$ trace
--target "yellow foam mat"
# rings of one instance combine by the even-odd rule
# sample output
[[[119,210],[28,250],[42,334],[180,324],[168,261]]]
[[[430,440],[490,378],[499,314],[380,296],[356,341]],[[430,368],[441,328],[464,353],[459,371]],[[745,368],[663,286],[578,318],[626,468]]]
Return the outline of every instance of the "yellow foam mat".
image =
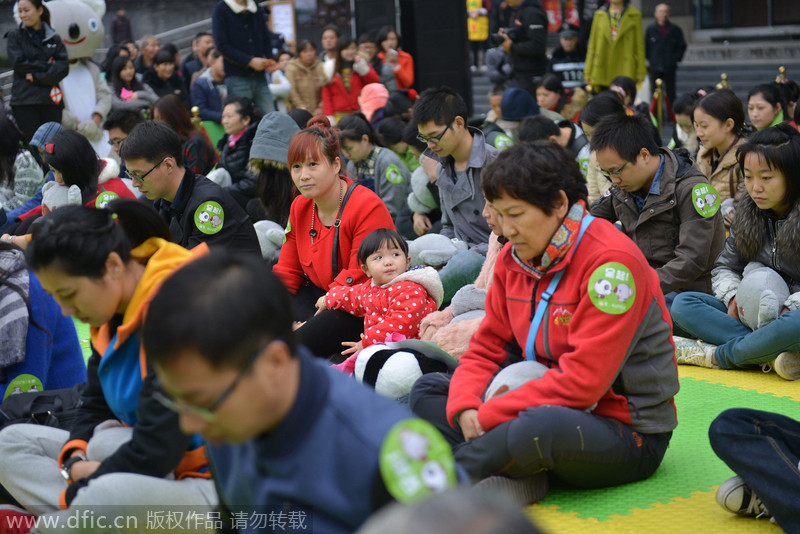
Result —
[[[534,505],[528,508],[528,515],[539,528],[547,533],[639,534],[714,533],[748,533],[779,534],[783,530],[768,519],[756,519],[737,516],[727,512],[716,504],[714,491],[710,492],[697,492],[688,499],[678,498],[667,504],[656,503],[649,509],[638,509],[626,516],[614,516],[611,520],[601,521],[594,518],[580,520],[575,512],[564,514],[555,506]]]
[[[567,490],[570,495],[565,499],[564,493],[528,507],[527,512],[535,524],[545,533],[600,533],[663,533],[667,534],[696,533],[778,533],[783,531],[768,519],[756,519],[734,515],[717,506],[714,493],[722,481],[718,476],[695,491],[659,501],[657,496],[648,494],[645,499],[646,506],[632,503],[621,495],[604,497],[603,490]],[[792,401],[800,402],[800,381],[792,382],[783,380],[774,373],[764,373],[760,370],[736,371],[713,370],[690,366],[679,366],[679,377],[685,390],[683,402],[677,402],[679,423],[673,438],[682,432],[698,433],[707,428],[706,423],[690,425],[690,419],[699,417],[690,408],[697,402],[702,402],[706,411],[712,407],[715,414],[734,407],[765,409],[752,403],[755,401],[769,401],[772,406],[780,397],[784,407],[781,412],[794,417],[800,417],[800,410],[796,410]],[[715,395],[711,398],[696,399],[698,382],[731,388],[733,394]],[[708,458],[709,462],[720,462],[707,445],[707,452],[695,446],[695,453]],[[683,464],[679,454],[672,458],[668,469],[680,468]],[[692,440],[706,445],[707,437],[692,435]],[[607,513],[597,514],[598,500]],[[675,400],[681,401],[681,392]],[[638,495],[640,504],[643,496]],[[742,391],[741,396],[734,391]]]

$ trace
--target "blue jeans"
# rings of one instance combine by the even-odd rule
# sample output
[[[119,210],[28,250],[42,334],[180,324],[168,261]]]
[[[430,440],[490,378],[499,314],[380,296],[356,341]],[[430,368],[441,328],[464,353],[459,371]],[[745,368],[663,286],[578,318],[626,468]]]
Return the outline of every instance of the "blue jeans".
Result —
[[[710,443],[716,454],[749,485],[781,527],[787,532],[800,532],[800,515],[797,510],[800,499],[800,422],[782,415],[748,409],[729,409],[718,416],[712,423],[709,429]]]
[[[269,88],[266,76],[262,73],[254,77],[236,76],[226,76],[225,83],[229,96],[246,97],[251,99],[262,111],[265,114],[275,110],[274,100]]]
[[[686,292],[678,295],[673,302],[671,313],[674,323],[694,338],[716,345],[715,357],[719,366],[724,369],[747,368],[772,361],[783,351],[800,352],[800,310],[788,311],[769,324],[755,331],[751,330],[738,320],[728,315],[725,304],[711,295],[697,292]]]

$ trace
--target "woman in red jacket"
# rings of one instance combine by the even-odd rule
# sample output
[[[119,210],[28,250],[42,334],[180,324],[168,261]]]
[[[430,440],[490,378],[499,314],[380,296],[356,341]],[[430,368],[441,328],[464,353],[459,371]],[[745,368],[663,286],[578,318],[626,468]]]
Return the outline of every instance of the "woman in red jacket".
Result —
[[[559,145],[543,141],[503,151],[482,173],[482,191],[497,213],[502,232],[509,242],[500,253],[486,300],[486,315],[452,377],[430,373],[416,382],[409,401],[413,410],[434,422],[455,447],[456,459],[476,481],[494,476],[486,485],[513,488],[530,502],[545,497],[551,476],[573,486],[588,488],[624,484],[649,477],[660,464],[677,422],[673,398],[679,387],[668,311],[655,273],[637,246],[606,221],[591,217],[586,207],[586,187],[576,161]]]
[[[331,81],[322,88],[323,114],[337,121],[342,117],[359,110],[358,97],[363,87],[369,83],[380,83],[380,78],[365,59],[357,51],[357,45],[353,38],[348,35],[343,35],[338,42],[338,56],[335,62],[333,73],[325,72]]]
[[[391,66],[394,73],[398,91],[411,88],[414,83],[414,66],[413,57],[408,53],[399,49],[400,45],[400,39],[393,26],[385,26],[379,30],[376,40],[380,43],[380,51],[378,55],[381,60]]]
[[[343,176],[338,131],[331,128],[328,118],[318,116],[310,120],[306,129],[295,134],[290,143],[287,158],[293,182],[300,194],[292,203],[286,237],[279,259],[273,271],[295,296],[294,302],[296,318],[305,322],[298,330],[301,342],[318,356],[327,356],[340,353],[342,341],[359,341],[363,328],[363,320],[338,310],[325,310],[315,315],[317,300],[335,285],[353,286],[367,280],[358,260],[357,252],[363,238],[375,229],[382,228],[394,229],[393,221],[385,205],[375,193]]]

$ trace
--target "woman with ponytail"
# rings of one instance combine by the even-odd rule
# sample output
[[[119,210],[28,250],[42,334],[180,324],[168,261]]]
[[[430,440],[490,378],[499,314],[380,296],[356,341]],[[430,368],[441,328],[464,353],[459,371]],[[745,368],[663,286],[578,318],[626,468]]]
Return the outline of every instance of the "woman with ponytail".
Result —
[[[70,431],[38,425],[12,425],[0,432],[0,482],[28,512],[38,515],[83,505],[186,505],[215,507],[217,500],[200,437],[183,435],[179,427],[178,415],[157,401],[155,374],[147,362],[140,340],[140,330],[150,302],[164,279],[181,266],[208,251],[205,244],[188,251],[172,243],[167,225],[153,208],[134,200],[115,200],[105,210],[72,205],[59,208],[34,227],[32,239],[26,250],[26,259],[47,292],[54,296],[64,315],[71,315],[92,327],[92,355],[88,363],[88,379],[77,414]]]

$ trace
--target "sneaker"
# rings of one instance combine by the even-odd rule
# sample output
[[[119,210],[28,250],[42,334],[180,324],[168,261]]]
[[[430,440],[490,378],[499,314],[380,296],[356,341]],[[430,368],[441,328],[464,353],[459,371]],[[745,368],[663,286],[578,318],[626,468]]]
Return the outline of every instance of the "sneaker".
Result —
[[[475,484],[474,488],[483,491],[494,493],[501,493],[506,495],[510,499],[521,505],[527,505],[541,500],[547,495],[549,488],[549,479],[546,472],[541,472],[530,477],[517,479],[501,476],[491,476],[484,479]]]
[[[800,353],[794,352],[781,352],[772,364],[772,366],[776,373],[783,379],[792,381],[800,379]]]
[[[719,505],[730,512],[746,516],[752,516],[758,518],[767,517],[772,517],[763,503],[741,477],[736,476],[722,483],[718,489],[716,495],[716,499]]]
[[[716,346],[697,340],[690,339],[678,336],[673,336],[675,347],[675,353],[678,364],[693,365],[708,368],[718,368],[713,362],[713,356]]]

